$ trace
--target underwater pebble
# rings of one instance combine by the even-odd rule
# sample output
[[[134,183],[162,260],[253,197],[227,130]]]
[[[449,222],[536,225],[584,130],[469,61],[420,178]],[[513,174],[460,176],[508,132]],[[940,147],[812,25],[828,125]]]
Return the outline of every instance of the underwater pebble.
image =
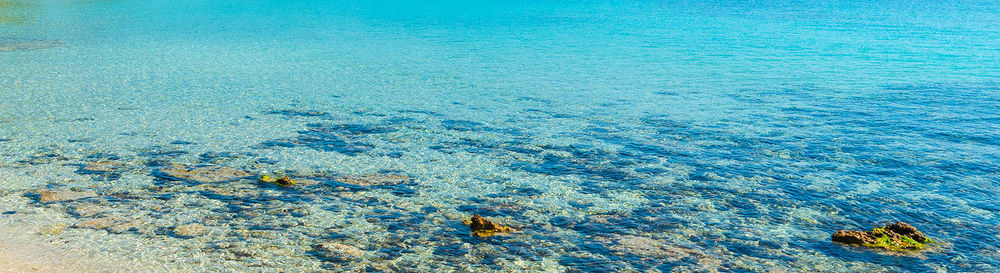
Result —
[[[204,225],[196,223],[181,225],[173,228],[173,234],[178,237],[187,238],[199,236],[203,235],[208,233],[208,229]]]
[[[44,190],[38,192],[38,202],[51,202],[68,201],[97,196],[97,194],[93,192],[87,191],[52,191]]]

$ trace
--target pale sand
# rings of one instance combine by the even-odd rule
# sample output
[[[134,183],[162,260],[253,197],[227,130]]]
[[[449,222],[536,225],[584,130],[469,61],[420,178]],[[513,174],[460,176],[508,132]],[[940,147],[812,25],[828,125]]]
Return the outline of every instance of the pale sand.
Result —
[[[13,272],[126,272],[126,270],[97,262],[82,256],[74,254],[70,251],[57,248],[44,242],[26,243],[28,242],[13,242],[8,239],[0,239],[0,272],[4,273]]]

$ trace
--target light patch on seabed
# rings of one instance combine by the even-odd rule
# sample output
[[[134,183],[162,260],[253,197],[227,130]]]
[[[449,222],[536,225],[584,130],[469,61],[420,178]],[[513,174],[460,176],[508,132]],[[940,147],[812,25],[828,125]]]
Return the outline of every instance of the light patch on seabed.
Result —
[[[17,215],[0,215],[0,272],[123,272],[127,271],[144,272],[150,271],[149,264],[142,264],[131,261],[107,254],[103,257],[93,256],[93,252],[79,248],[82,242],[84,247],[96,242],[82,241],[70,242],[61,237],[42,235],[37,232],[54,223],[68,223],[72,219],[67,219],[58,213],[54,213],[45,208],[29,207],[24,197],[8,195],[0,197],[0,203],[4,204],[3,210],[18,210]]]

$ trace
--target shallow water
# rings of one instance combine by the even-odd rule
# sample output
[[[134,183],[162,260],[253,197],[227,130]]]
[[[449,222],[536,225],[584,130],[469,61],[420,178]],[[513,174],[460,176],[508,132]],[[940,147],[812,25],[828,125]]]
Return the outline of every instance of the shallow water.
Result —
[[[649,271],[764,272],[774,270],[846,272],[1000,271],[1000,174],[1000,27],[1000,4],[984,0],[955,3],[854,1],[789,3],[540,1],[369,1],[241,1],[0,1],[0,228],[102,257],[148,264],[147,271],[322,271]],[[828,241],[838,229],[865,229],[897,219],[912,224],[944,244],[924,253],[899,255],[840,246]],[[208,182],[169,175],[175,165],[225,167],[251,174],[286,174],[311,182],[287,189],[257,182],[253,177]],[[522,231],[503,236],[476,239],[460,221],[478,213]],[[39,190],[93,192],[95,196],[59,202],[39,202]],[[314,246],[331,241],[360,249],[360,256],[329,256]],[[205,224],[206,234],[184,239],[173,227],[191,223]],[[110,227],[88,227],[77,223],[107,217]],[[55,224],[78,225],[53,234],[38,234]]]

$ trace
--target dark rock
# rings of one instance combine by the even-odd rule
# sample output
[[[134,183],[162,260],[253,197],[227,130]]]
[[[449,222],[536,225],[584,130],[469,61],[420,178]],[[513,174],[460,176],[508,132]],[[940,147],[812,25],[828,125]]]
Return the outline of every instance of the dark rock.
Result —
[[[275,185],[276,184],[283,187],[290,187],[296,184],[296,182],[289,177],[288,176],[284,176],[284,177],[279,178],[275,181]]]
[[[854,244],[859,245],[870,244],[874,244],[876,238],[868,233],[863,231],[842,230],[834,233],[831,239],[835,242],[847,244]]]
[[[930,240],[914,227],[906,223],[902,222],[897,222],[892,224],[885,227],[884,228],[897,234],[911,238],[918,242],[924,242]]]

